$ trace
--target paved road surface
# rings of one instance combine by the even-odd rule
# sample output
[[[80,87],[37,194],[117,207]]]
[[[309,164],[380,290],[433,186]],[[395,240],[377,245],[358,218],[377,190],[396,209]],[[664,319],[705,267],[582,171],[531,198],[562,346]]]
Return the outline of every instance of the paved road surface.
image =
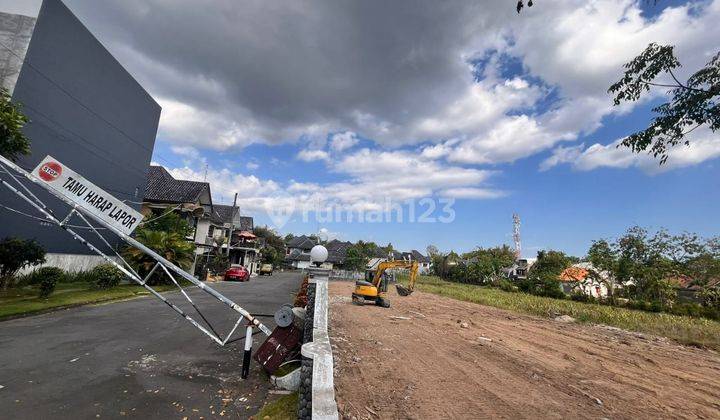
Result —
[[[223,349],[153,296],[128,301],[76,308],[0,323],[0,418],[16,419],[61,418],[73,419],[134,417],[141,418],[221,418],[244,418],[255,413],[264,400],[269,383],[259,366],[253,360],[249,380],[240,379],[243,339]],[[217,283],[212,286],[253,313],[271,314],[284,303],[291,302],[301,280],[300,273],[277,273],[271,277],[257,277],[246,283]],[[232,310],[195,289],[190,294],[219,332],[228,332],[237,318]],[[189,304],[178,305],[197,320]],[[180,304],[182,297],[178,292],[167,295]],[[272,318],[261,318],[271,328],[275,327]],[[255,335],[255,349],[265,335]]]

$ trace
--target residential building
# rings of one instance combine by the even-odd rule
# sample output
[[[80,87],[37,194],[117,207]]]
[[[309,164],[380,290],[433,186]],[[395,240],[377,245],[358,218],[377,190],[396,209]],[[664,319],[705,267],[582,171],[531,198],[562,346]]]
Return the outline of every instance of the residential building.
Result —
[[[241,216],[239,206],[233,205],[223,205],[217,204],[213,206],[213,213],[207,236],[213,236],[220,237],[224,243],[221,247],[222,251],[227,253],[231,265],[241,265],[247,268],[251,274],[256,273],[259,268],[261,260],[260,245],[257,237],[253,234],[254,224],[253,218],[248,216]],[[222,232],[218,235],[214,235],[218,232]]]
[[[430,257],[422,254],[418,251],[413,249],[410,254],[411,260],[419,262],[419,268],[418,270],[419,274],[430,274],[432,267],[432,261]]]
[[[563,292],[567,294],[580,293],[597,298],[603,298],[608,296],[607,282],[603,280],[607,278],[608,274],[604,272],[596,270],[592,264],[588,262],[582,262],[571,266],[567,268],[560,274],[559,278]],[[600,278],[594,278],[590,276],[591,272],[597,272]]]
[[[394,260],[417,261],[419,266],[418,273],[422,274],[426,274],[430,273],[432,266],[432,262],[429,257],[422,254],[418,250],[413,249],[412,251],[408,252],[392,251],[389,255],[389,259]]]
[[[0,84],[11,93],[13,102],[22,103],[22,109],[30,121],[23,131],[32,141],[32,153],[17,161],[26,171],[34,168],[46,155],[50,155],[113,195],[139,210],[142,201],[161,110],[160,106],[60,0],[44,0],[35,17],[0,12]],[[58,227],[0,208],[0,238],[11,236],[38,240],[48,251],[47,264],[73,270],[87,269],[104,261]],[[69,211],[68,207],[39,187],[31,185],[31,191],[46,203],[55,213],[64,217]],[[0,194],[0,204],[36,216],[36,210],[21,201],[4,188]],[[120,239],[104,231],[112,249],[123,245]],[[95,245],[108,252],[112,250],[97,240]],[[83,224],[79,218],[73,217],[70,224]]]
[[[211,217],[214,211],[209,183],[205,182],[182,180],[176,180],[164,167],[152,165],[149,169],[141,212],[146,216],[151,215],[158,217],[167,212],[172,211],[182,216],[194,230],[192,235],[188,239],[193,241],[198,248],[212,247],[213,234]]]
[[[257,271],[261,257],[256,237],[252,232],[254,227],[253,218],[241,215],[239,206],[213,204],[210,185],[206,182],[175,179],[166,169],[160,166],[150,166],[142,211],[146,216],[151,214],[155,217],[159,217],[168,212],[175,212],[185,219],[193,229],[192,234],[186,238],[195,244],[195,262],[191,271],[198,275],[203,275],[196,271],[205,265],[197,263],[211,258],[216,249],[220,252],[228,255],[231,265],[244,265],[252,274]]]
[[[537,258],[523,258],[519,259],[510,267],[503,269],[503,271],[507,276],[509,278],[513,280],[522,280],[526,279],[530,269],[535,263],[537,260]]]
[[[671,283],[676,290],[678,301],[683,302],[690,302],[701,303],[701,293],[705,290],[712,289],[716,289],[720,290],[720,278],[713,278],[705,282],[701,281],[699,282],[691,277],[686,275],[679,274],[665,279],[667,281]]]
[[[292,238],[286,245],[286,253],[285,261],[290,267],[301,269],[310,267],[310,252],[313,246],[317,245],[317,240],[304,235]]]
[[[342,267],[345,261],[347,251],[352,245],[352,243],[348,241],[340,241],[335,239],[328,242],[325,246],[328,251],[328,257],[326,263],[330,269],[335,268]]]

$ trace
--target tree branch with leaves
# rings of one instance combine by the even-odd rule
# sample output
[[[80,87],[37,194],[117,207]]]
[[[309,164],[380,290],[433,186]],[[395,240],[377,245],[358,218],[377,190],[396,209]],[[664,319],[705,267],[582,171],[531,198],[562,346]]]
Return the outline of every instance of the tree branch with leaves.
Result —
[[[618,106],[625,102],[636,102],[653,87],[669,88],[670,100],[654,108],[653,112],[658,114],[646,129],[632,134],[623,140],[621,145],[629,148],[636,153],[647,151],[655,157],[660,159],[660,164],[664,164],[668,158],[669,151],[680,143],[689,146],[691,141],[686,136],[701,126],[706,126],[714,132],[720,128],[720,53],[716,54],[705,66],[690,76],[686,82],[681,82],[674,71],[682,66],[673,53],[673,46],[651,43],[642,53],[624,66],[626,70],[622,78],[610,87],[608,92],[614,94],[614,105]],[[671,82],[657,82],[656,80],[661,74],[672,78]]]
[[[24,134],[22,129],[30,120],[22,113],[20,105],[12,102],[11,97],[7,90],[3,88],[0,91],[0,154],[9,159],[15,161],[22,155],[28,155],[30,152],[30,141]]]

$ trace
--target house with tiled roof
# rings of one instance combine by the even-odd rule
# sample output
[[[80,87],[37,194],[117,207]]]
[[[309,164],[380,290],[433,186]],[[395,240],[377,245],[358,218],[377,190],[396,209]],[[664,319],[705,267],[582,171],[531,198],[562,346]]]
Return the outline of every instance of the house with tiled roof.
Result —
[[[217,246],[228,255],[231,264],[245,266],[252,272],[256,271],[260,258],[255,236],[252,232],[254,226],[252,217],[242,216],[238,205],[213,204],[210,184],[206,182],[175,179],[164,167],[152,165],[149,171],[142,209],[143,214],[159,217],[170,211],[177,213],[193,228],[193,234],[187,238],[195,244],[196,262],[211,253]]]
[[[432,263],[429,257],[425,255],[414,249],[409,252],[391,251],[388,256],[392,260],[417,261],[419,266],[418,271],[421,274],[427,274],[431,271]]]
[[[569,294],[576,293],[580,293],[597,298],[603,298],[608,296],[608,288],[605,280],[609,274],[595,268],[590,262],[582,262],[573,265],[562,271],[559,278],[563,292]],[[594,278],[590,273],[598,273],[599,278]]]
[[[212,232],[208,234],[212,216],[215,211],[213,206],[210,185],[206,182],[183,180],[176,179],[164,168],[160,166],[150,165],[141,212],[146,216],[159,217],[171,211],[180,215],[194,230],[193,235],[187,238],[195,243],[196,247],[204,248],[212,245]]]
[[[302,234],[301,236],[291,238],[286,244],[286,255],[285,260],[286,264],[294,268],[308,268],[310,265],[310,252],[313,246],[317,245],[317,240]]]
[[[197,181],[179,180],[175,179],[164,167],[160,166],[151,165],[149,169],[144,197],[144,201],[149,204],[167,205],[168,204],[178,204],[197,205],[204,206],[208,211],[212,206],[212,201],[209,183]]]
[[[348,241],[341,241],[334,239],[325,244],[325,246],[328,251],[328,257],[326,262],[330,264],[334,267],[338,267],[343,265],[345,261],[347,251],[352,245],[352,243]]]

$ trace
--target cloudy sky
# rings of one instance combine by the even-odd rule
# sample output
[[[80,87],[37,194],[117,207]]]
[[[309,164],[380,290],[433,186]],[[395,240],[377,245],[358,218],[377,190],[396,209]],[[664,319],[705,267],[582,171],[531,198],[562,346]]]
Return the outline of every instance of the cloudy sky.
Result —
[[[229,202],[237,191],[243,211],[256,217],[256,224],[280,224],[279,213],[294,211],[280,232],[313,233],[324,227],[343,239],[391,242],[397,247],[423,249],[429,244],[462,250],[511,242],[512,213],[521,214],[524,253],[528,256],[545,247],[583,255],[591,239],[616,236],[632,224],[717,235],[718,228],[720,134],[700,129],[693,131],[693,146],[675,149],[663,168],[653,158],[615,147],[623,137],[645,126],[651,118],[651,109],[667,96],[659,90],[631,106],[614,107],[606,89],[621,76],[622,66],[652,42],[675,45],[685,78],[720,50],[720,0],[691,2],[611,0],[544,0],[516,15],[513,1],[373,1],[103,0],[65,0],[66,4],[163,107],[154,160],[169,169],[176,177],[211,181],[215,200]],[[448,203],[455,217],[453,223],[406,223],[389,223],[329,222],[326,216],[303,222],[302,210],[331,208],[349,212],[388,208],[387,199],[414,200],[418,215],[434,207],[430,220],[443,218]],[[3,9],[32,15],[38,0],[0,0]]]

